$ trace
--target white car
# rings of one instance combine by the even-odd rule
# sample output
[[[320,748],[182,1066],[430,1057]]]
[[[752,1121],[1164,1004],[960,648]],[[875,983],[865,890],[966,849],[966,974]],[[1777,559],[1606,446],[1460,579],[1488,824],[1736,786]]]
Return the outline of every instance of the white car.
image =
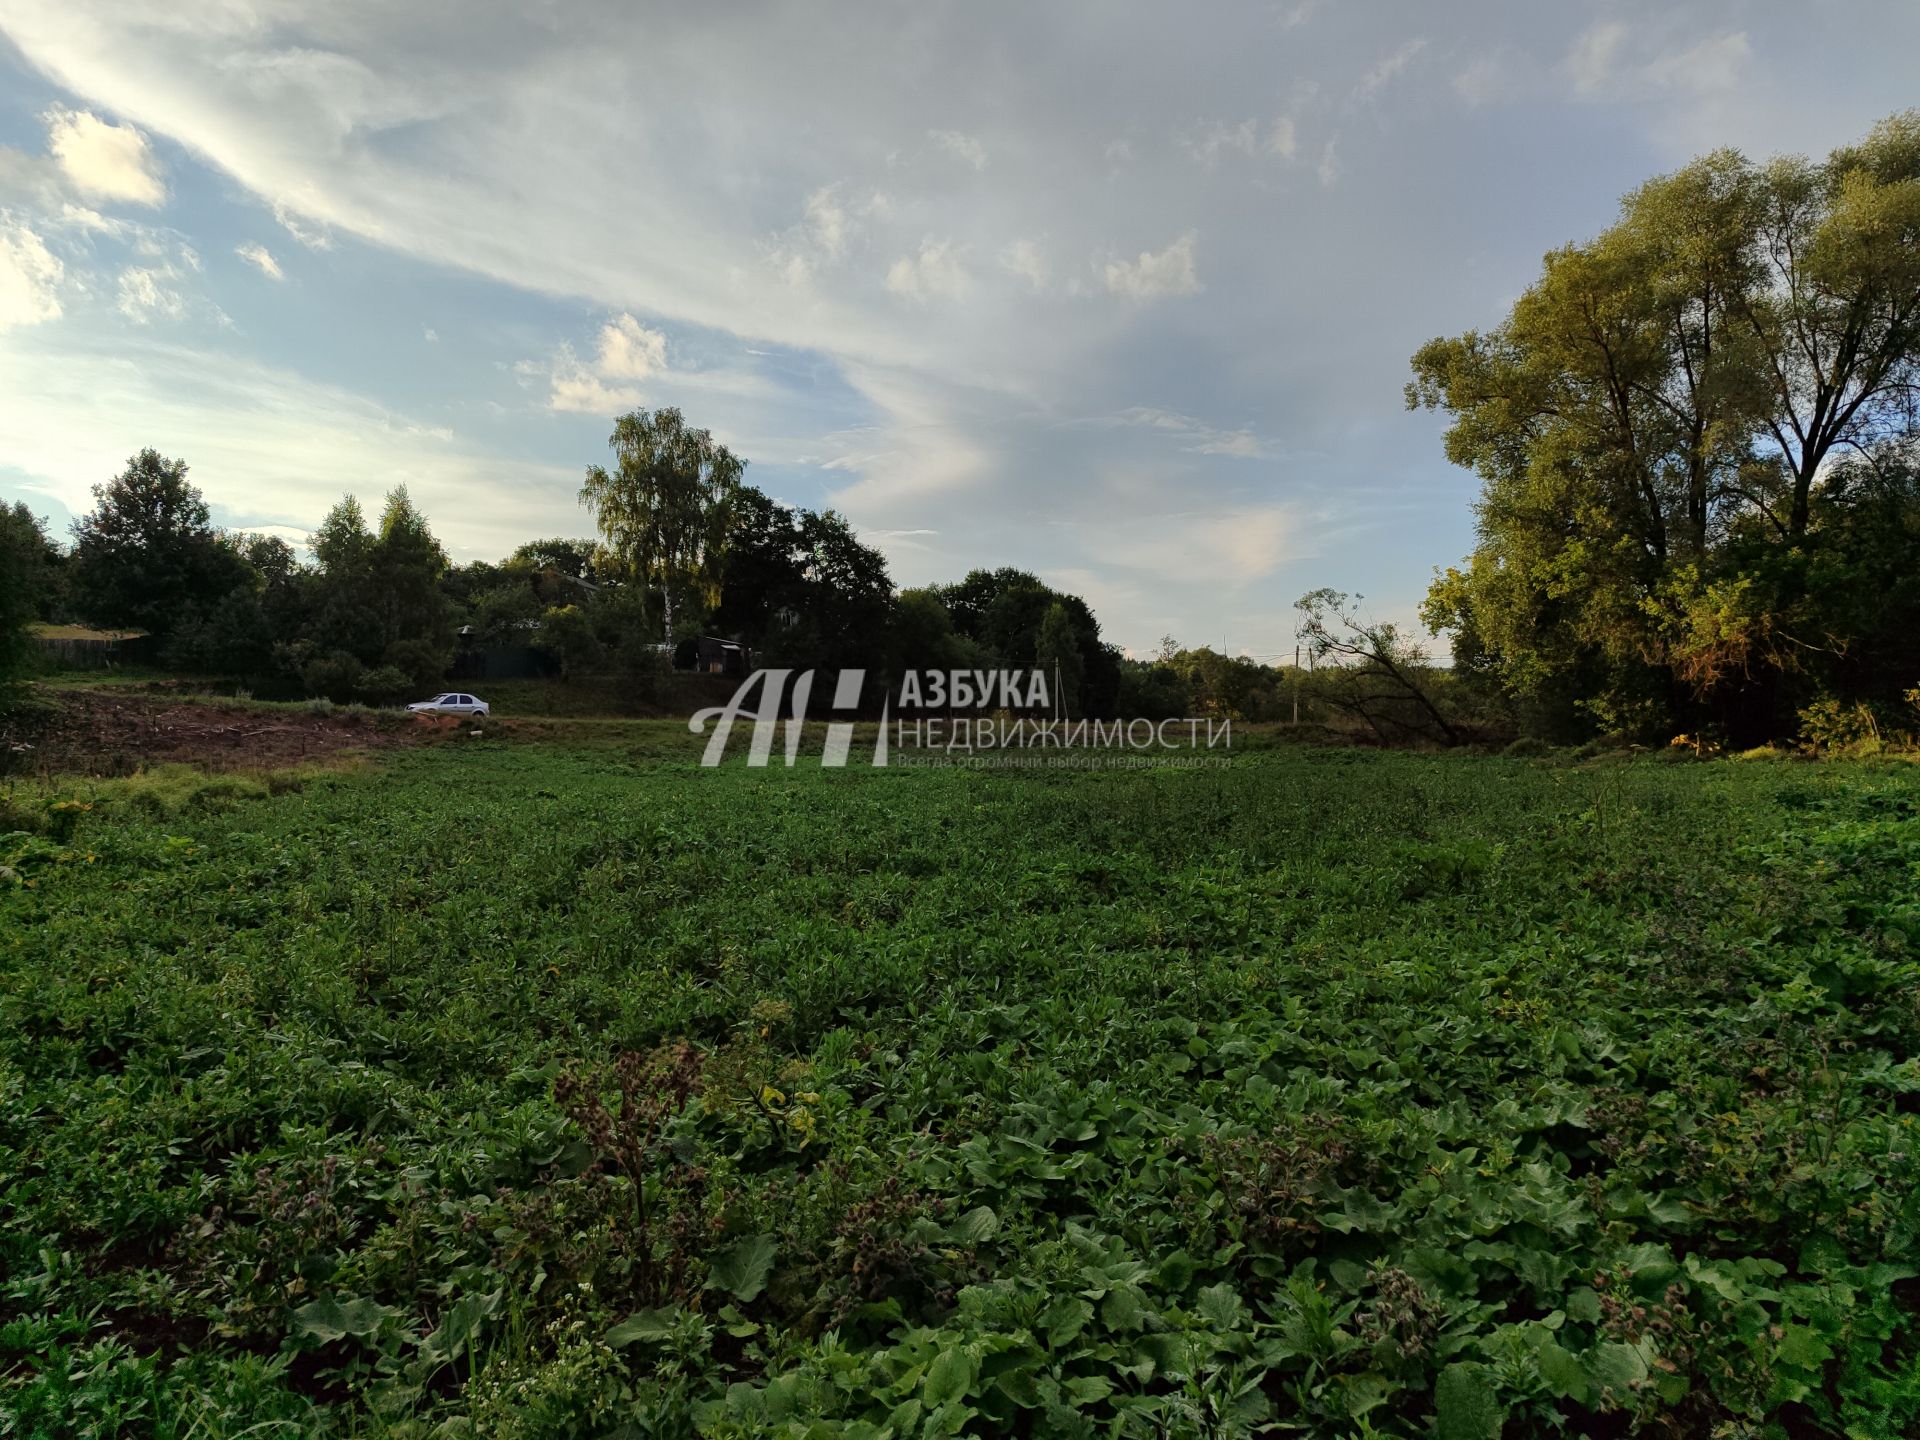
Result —
[[[411,703],[407,707],[411,712],[472,717],[490,717],[490,705],[469,693],[448,692],[422,702]]]

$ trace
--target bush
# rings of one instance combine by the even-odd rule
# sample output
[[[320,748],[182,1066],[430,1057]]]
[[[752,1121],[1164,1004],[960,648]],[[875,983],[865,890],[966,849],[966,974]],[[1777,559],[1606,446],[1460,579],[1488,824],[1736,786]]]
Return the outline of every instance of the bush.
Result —
[[[46,582],[48,543],[41,523],[22,503],[12,507],[0,506],[0,714],[17,699],[19,683],[33,670],[38,655],[26,627],[36,618],[38,602]]]
[[[1574,757],[1579,760],[1587,760],[1607,756],[1630,753],[1634,748],[1625,735],[1617,733],[1609,733],[1586,740],[1574,750]]]
[[[674,673],[671,657],[659,647],[636,637],[623,644],[617,654],[617,691],[622,704],[650,706],[658,703],[666,681]]]
[[[451,660],[450,647],[427,639],[400,640],[388,647],[377,673],[382,676],[382,691],[391,690],[393,699],[413,689],[431,694],[440,687]],[[386,682],[386,672],[397,672],[400,678],[397,684]],[[370,695],[374,689],[371,676],[366,687]]]
[[[161,661],[170,668],[198,674],[256,676],[270,673],[274,658],[273,628],[257,596],[242,586],[212,605],[194,605],[187,607],[161,652]]]
[[[365,677],[365,668],[358,659],[343,651],[334,651],[308,661],[301,673],[302,682],[308,695],[323,697],[341,704],[352,699],[361,691]]]
[[[383,665],[365,673],[357,688],[360,695],[373,704],[395,704],[418,688],[414,679],[406,670],[394,665]]]
[[[604,648],[594,633],[590,617],[579,606],[569,605],[547,609],[542,623],[541,638],[542,646],[557,656],[564,678],[571,680],[596,671],[604,659]]]
[[[1845,703],[1833,697],[1824,697],[1798,712],[1802,740],[1817,750],[1829,751],[1859,748],[1869,744],[1877,750],[1880,739],[1879,725],[1872,708],[1863,702]]]

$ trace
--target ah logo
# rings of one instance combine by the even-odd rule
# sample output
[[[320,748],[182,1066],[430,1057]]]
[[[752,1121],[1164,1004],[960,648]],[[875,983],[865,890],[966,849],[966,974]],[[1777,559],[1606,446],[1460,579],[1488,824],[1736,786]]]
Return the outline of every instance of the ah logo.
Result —
[[[736,719],[751,718],[753,726],[747,757],[748,766],[765,768],[769,763],[776,735],[784,723],[784,764],[792,768],[798,757],[815,675],[814,670],[771,669],[754,671],[742,682],[726,705],[698,710],[688,721],[690,733],[704,735],[710,722],[716,725],[700,763],[707,768],[721,764]],[[824,767],[845,767],[852,747],[855,726],[850,719],[829,723],[821,762]],[[866,673],[865,669],[844,669],[838,672],[831,710],[847,714],[857,711]],[[872,763],[880,768],[888,765],[887,710],[883,710]],[[750,710],[747,704],[757,686],[759,690],[758,708]],[[789,697],[787,681],[796,676]]]

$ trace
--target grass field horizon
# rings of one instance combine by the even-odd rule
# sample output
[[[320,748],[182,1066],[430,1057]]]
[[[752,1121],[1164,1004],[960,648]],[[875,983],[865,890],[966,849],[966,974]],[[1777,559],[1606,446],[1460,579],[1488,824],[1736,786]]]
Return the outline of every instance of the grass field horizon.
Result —
[[[1238,751],[1229,770],[1048,771],[701,768],[683,722],[658,722],[588,745],[548,736],[389,751],[350,770],[202,777],[191,771],[14,789],[16,831],[0,843],[0,1173],[5,1173],[0,1395],[18,1433],[454,1435],[1190,1435],[1799,1434],[1902,1435],[1915,1425],[1916,1094],[1920,773],[1904,763],[1548,761],[1272,746]]]

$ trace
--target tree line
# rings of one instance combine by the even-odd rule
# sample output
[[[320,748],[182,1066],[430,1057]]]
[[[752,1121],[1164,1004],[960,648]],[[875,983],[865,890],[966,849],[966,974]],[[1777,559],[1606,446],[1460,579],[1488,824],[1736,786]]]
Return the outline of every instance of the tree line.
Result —
[[[0,673],[20,677],[34,665],[27,627],[34,619],[140,632],[153,663],[176,673],[229,679],[263,697],[325,697],[339,702],[390,703],[443,690],[462,652],[528,650],[567,681],[605,681],[618,696],[649,702],[670,670],[691,664],[698,635],[738,640],[759,664],[870,671],[876,692],[909,669],[1042,669],[1056,685],[1063,712],[1077,716],[1217,714],[1276,719],[1278,676],[1253,662],[1165,644],[1153,659],[1135,662],[1105,640],[1090,605],[1018,568],[976,569],[956,583],[896,590],[884,558],[839,513],[786,506],[743,480],[745,465],[671,409],[620,416],[610,440],[614,464],[589,467],[581,496],[598,527],[595,537],[532,539],[500,561],[454,564],[403,486],[391,491],[375,519],[347,495],[321,519],[302,553],[281,537],[219,529],[184,462],[145,449],[94,493],[95,507],[74,524],[71,547],[60,546],[24,504],[0,509]]]

